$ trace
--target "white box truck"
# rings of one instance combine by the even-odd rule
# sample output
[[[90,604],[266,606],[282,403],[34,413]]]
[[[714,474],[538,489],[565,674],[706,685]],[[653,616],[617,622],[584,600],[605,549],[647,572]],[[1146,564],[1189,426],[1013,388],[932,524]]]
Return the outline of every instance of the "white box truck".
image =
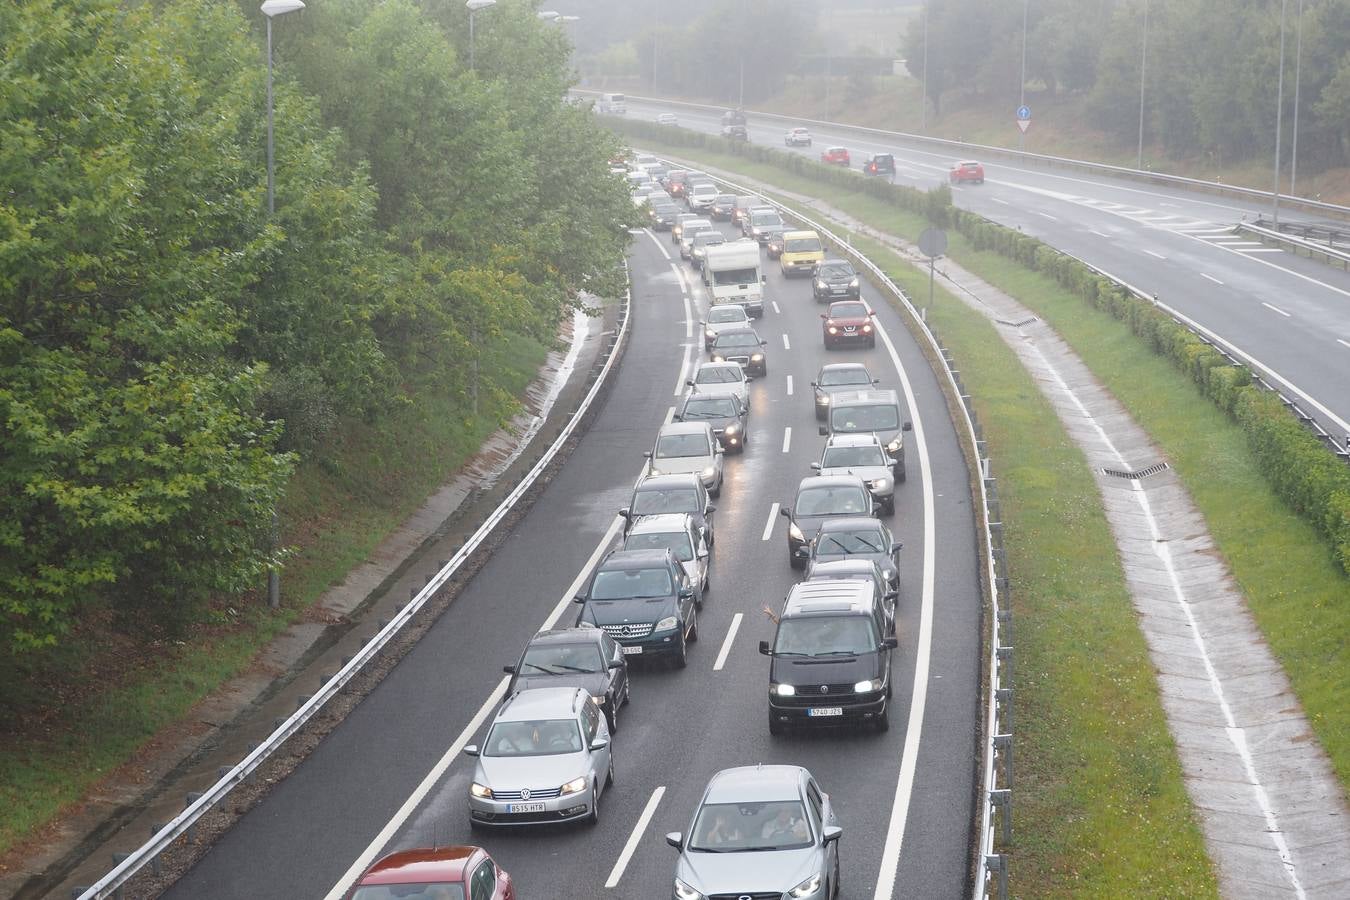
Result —
[[[763,316],[763,295],[762,286],[765,281],[760,268],[760,248],[757,242],[749,240],[739,240],[707,247],[702,275],[713,305],[733,303],[743,306],[750,317],[757,318]]]
[[[624,94],[618,93],[603,93],[598,104],[598,111],[603,114],[622,115],[626,114],[626,98]]]

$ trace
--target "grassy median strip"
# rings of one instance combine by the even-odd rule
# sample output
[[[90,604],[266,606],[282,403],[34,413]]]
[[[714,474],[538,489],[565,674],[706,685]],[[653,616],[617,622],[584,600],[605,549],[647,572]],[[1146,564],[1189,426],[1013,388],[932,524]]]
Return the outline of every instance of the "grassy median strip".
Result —
[[[99,684],[69,684],[66,706],[56,709],[26,708],[33,698],[20,690],[15,661],[0,664],[7,685],[0,690],[0,699],[8,709],[0,723],[0,856],[30,839],[41,839],[41,828],[98,781],[126,764],[153,736],[182,719],[192,705],[247,668],[263,645],[303,614],[329,586],[337,583],[455,472],[515,410],[515,401],[542,366],[548,349],[530,338],[510,334],[484,350],[484,381],[497,387],[484,390],[476,420],[457,397],[423,395],[376,425],[345,422],[339,448],[326,458],[302,462],[293,480],[282,514],[297,550],[283,574],[283,608],[271,614],[257,598],[217,607],[216,621],[179,643],[158,648],[159,655],[140,654],[117,661],[120,686],[102,691]],[[45,716],[38,727],[32,723],[36,715]],[[197,723],[184,723],[188,734]]]

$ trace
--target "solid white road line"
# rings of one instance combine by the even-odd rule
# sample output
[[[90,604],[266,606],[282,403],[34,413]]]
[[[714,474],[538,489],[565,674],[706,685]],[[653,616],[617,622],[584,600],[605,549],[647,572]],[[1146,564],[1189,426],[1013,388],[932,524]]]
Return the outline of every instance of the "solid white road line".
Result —
[[[403,826],[442,777],[505,694],[510,677],[504,676],[497,684],[474,716],[405,802],[325,896],[324,900],[338,900]],[[608,549],[621,527],[624,520],[617,514],[585,565],[538,630],[549,630],[556,624],[604,552]]]
[[[1290,313],[1269,303],[1262,301],[1262,305],[1271,310],[1285,317],[1290,317]]]
[[[1222,285],[1225,283],[1211,275],[1201,272],[1201,276],[1217,284]]]
[[[780,505],[777,501],[771,505],[765,527],[762,534],[761,541],[768,541],[771,537],[776,520],[779,515]]]
[[[681,396],[687,387],[686,382],[688,380],[690,368],[690,358],[689,345],[685,345],[681,357],[681,366],[677,376],[677,380],[673,392],[673,396]]]
[[[689,290],[689,285],[681,266],[676,262],[672,260],[670,267],[676,275],[681,287],[683,293],[688,294]]]
[[[654,791],[639,817],[629,838],[609,875],[605,885],[606,889],[616,887],[635,851],[637,846],[665,792],[665,786],[659,786]]]
[[[893,893],[916,773],[918,753],[925,710],[932,647],[936,549],[934,495],[931,464],[923,426],[912,386],[902,365],[894,345],[885,329],[879,327],[877,331],[886,347],[898,374],[913,422],[913,441],[917,447],[923,490],[923,531],[924,539],[921,607],[912,692],[899,773],[873,900],[890,900]]]
[[[1254,253],[1281,253],[1285,252],[1282,248],[1272,247],[1254,247],[1252,248],[1245,248],[1239,251],[1245,254]]]
[[[794,389],[793,376],[787,374],[786,379],[786,393],[789,397],[793,395]]]
[[[671,258],[670,254],[659,238],[654,233],[650,228],[642,229],[654,243],[663,256],[669,261]]]
[[[673,419],[676,407],[672,406],[668,408],[668,409],[664,417],[663,424],[669,424]]]
[[[721,671],[723,668],[743,617],[743,613],[737,612],[733,616],[728,632],[713,667],[713,671]]]
[[[781,312],[780,308],[776,301],[771,301],[771,305],[775,314],[780,314]]]
[[[1168,258],[1164,255],[1150,250],[1146,249],[1142,252],[1161,260],[1165,260]]]
[[[1345,340],[1337,338],[1337,342],[1350,349],[1350,343]]]
[[[788,335],[785,332],[782,336],[782,340],[784,348],[784,350],[790,350],[791,348]]]
[[[790,426],[784,428],[784,435],[782,447],[782,452],[787,454],[790,450],[790,447],[792,430]]]

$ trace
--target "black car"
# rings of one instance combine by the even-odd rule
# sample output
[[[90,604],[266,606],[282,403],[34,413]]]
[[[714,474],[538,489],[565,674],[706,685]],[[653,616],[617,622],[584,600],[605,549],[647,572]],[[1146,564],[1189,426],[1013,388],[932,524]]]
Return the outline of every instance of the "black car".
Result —
[[[790,565],[796,569],[804,568],[810,555],[810,544],[816,537],[820,527],[828,519],[838,517],[853,517],[875,515],[878,509],[865,482],[859,476],[845,475],[803,477],[792,504],[782,504],[780,514],[789,519],[787,540]]]
[[[860,278],[849,261],[837,259],[827,259],[817,264],[813,277],[813,298],[818,301],[828,301],[834,299],[860,299]]]
[[[671,658],[680,669],[687,665],[687,644],[697,640],[695,591],[684,568],[669,550],[612,550],[597,567],[584,591],[573,599],[582,606],[577,618],[576,626],[599,629],[621,645],[624,656],[654,656]]]
[[[826,420],[834,395],[868,389],[880,382],[872,377],[864,365],[860,363],[836,363],[824,365],[820,370],[816,380],[810,383],[814,391],[815,415],[817,420]]]
[[[871,724],[878,732],[889,728],[889,700],[892,692],[890,651],[898,646],[897,638],[888,635],[884,611],[871,584],[862,579],[801,582],[793,587],[780,614],[774,640],[759,642],[759,652],[771,658],[769,678],[769,733],[778,734],[791,725]]]
[[[742,453],[748,438],[748,409],[736,394],[713,394],[693,392],[686,394],[673,417],[673,421],[704,421],[709,423],[722,446],[727,452]]]
[[[871,560],[880,567],[888,589],[896,589],[898,585],[898,570],[897,555],[902,546],[901,542],[895,540],[887,527],[879,519],[869,516],[832,518],[822,523],[810,548],[810,567],[813,572],[818,564],[849,559]]]
[[[781,229],[772,229],[767,232],[766,238],[763,242],[769,259],[777,259],[781,257],[784,249],[784,231]]]
[[[865,175],[894,175],[896,171],[894,156],[889,153],[870,154],[862,169]]]
[[[619,515],[626,520],[624,534],[638,517],[666,513],[687,513],[692,515],[709,547],[714,545],[714,526],[713,517],[716,507],[712,505],[707,491],[697,473],[646,476],[636,484],[629,505],[619,510]]]
[[[767,362],[765,350],[766,343],[752,327],[726,329],[720,332],[714,340],[710,349],[712,362],[737,362],[749,374],[767,375]]]
[[[681,210],[672,201],[654,203],[650,205],[648,213],[652,229],[657,230],[671,230]]]
[[[888,586],[888,580],[878,564],[870,560],[849,558],[847,559],[828,559],[813,563],[807,570],[806,581],[853,580],[863,579],[872,584],[875,593],[881,598],[879,602],[885,607],[890,618],[888,634],[895,634],[895,609],[900,597],[899,587],[892,588]]]
[[[504,667],[505,672],[512,675],[506,694],[511,697],[516,691],[534,688],[575,686],[584,688],[605,713],[611,734],[617,730],[618,707],[629,703],[630,696],[627,662],[620,646],[603,631],[592,628],[564,628],[538,632],[527,644],[518,663]]]
[[[710,209],[710,215],[712,219],[730,221],[735,208],[737,196],[735,194],[723,193],[716,196]]]

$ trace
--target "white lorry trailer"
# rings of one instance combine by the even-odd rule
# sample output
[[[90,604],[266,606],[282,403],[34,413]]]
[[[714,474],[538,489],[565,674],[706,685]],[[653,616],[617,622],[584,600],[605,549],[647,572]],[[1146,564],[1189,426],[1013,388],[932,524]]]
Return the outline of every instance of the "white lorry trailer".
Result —
[[[748,240],[740,240],[707,247],[702,273],[704,282],[708,289],[712,305],[734,303],[743,306],[750,317],[757,318],[763,315],[763,285],[765,280],[760,267],[760,248],[757,242]]]

